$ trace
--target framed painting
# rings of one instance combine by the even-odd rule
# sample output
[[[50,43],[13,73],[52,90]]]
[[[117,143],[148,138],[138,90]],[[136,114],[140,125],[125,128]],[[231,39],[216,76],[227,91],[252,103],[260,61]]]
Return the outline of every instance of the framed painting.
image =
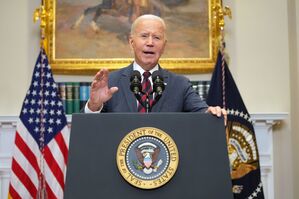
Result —
[[[96,73],[99,69],[104,67],[113,70],[126,66],[132,62],[133,58],[133,54],[128,43],[128,39],[130,31],[130,27],[135,18],[143,14],[154,14],[160,16],[165,20],[167,28],[167,44],[164,53],[159,62],[162,67],[174,72],[187,74],[194,73],[204,73],[211,72],[214,67],[218,48],[218,42],[216,34],[215,23],[212,16],[214,0],[48,0],[46,6],[50,16],[47,24],[46,47],[50,63],[55,74],[92,75]]]

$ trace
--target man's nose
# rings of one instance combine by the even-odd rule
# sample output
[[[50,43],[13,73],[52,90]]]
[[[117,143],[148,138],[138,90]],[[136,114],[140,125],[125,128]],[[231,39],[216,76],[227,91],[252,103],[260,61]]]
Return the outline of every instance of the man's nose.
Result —
[[[153,41],[153,37],[151,36],[150,35],[147,39],[147,40],[146,44],[152,46],[154,44]]]

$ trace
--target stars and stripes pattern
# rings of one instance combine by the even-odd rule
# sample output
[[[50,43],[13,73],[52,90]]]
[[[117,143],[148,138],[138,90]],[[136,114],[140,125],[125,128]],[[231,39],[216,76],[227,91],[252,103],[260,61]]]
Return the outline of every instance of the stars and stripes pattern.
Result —
[[[146,70],[143,74],[142,88],[143,96],[142,94],[141,100],[144,105],[144,107],[142,104],[138,103],[138,112],[146,113],[146,105],[147,97],[149,100],[149,107],[151,107],[153,103],[152,96],[151,98],[152,90],[152,86],[150,81],[149,78],[151,75],[151,73],[147,71]]]
[[[62,102],[58,95],[58,90],[57,85],[54,81],[51,70],[45,51],[41,48],[34,70],[30,87],[26,95],[19,118],[16,131],[14,152],[12,162],[11,179],[9,187],[9,199],[23,199],[38,198],[37,195],[40,190],[46,190],[46,198],[53,199],[62,199],[63,197],[68,152],[69,138],[70,135],[68,130],[66,117],[64,113]]]

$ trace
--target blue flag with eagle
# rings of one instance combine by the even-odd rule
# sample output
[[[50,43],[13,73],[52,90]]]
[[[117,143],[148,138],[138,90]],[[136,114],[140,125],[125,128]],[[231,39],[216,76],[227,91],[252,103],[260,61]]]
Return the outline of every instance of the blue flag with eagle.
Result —
[[[226,109],[228,116],[227,120],[226,133],[231,172],[232,185],[233,185],[232,189],[234,194],[234,199],[264,199],[263,189],[261,180],[260,171],[259,157],[256,139],[252,121],[236,85],[225,60],[222,52],[219,51],[216,65],[212,76],[207,102],[209,106],[219,106]]]

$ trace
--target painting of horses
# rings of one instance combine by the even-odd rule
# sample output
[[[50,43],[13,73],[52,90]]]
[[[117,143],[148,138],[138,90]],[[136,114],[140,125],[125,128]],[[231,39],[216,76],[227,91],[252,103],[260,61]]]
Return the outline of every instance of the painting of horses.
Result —
[[[88,68],[91,63],[93,68],[97,66],[102,67],[106,67],[113,69],[119,68],[122,63],[124,66],[133,60],[133,54],[128,43],[131,24],[137,17],[143,14],[153,14],[162,17],[165,21],[167,28],[167,43],[166,48],[161,60],[166,66],[171,65],[175,67],[178,66],[184,73],[184,67],[194,64],[199,67],[208,61],[215,60],[213,53],[213,41],[211,27],[211,4],[210,0],[56,0],[52,0],[51,9],[54,10],[54,20],[51,24],[53,34],[49,37],[50,51],[50,60],[54,66],[54,71],[63,64],[75,68],[79,63],[81,71],[82,67]]]

